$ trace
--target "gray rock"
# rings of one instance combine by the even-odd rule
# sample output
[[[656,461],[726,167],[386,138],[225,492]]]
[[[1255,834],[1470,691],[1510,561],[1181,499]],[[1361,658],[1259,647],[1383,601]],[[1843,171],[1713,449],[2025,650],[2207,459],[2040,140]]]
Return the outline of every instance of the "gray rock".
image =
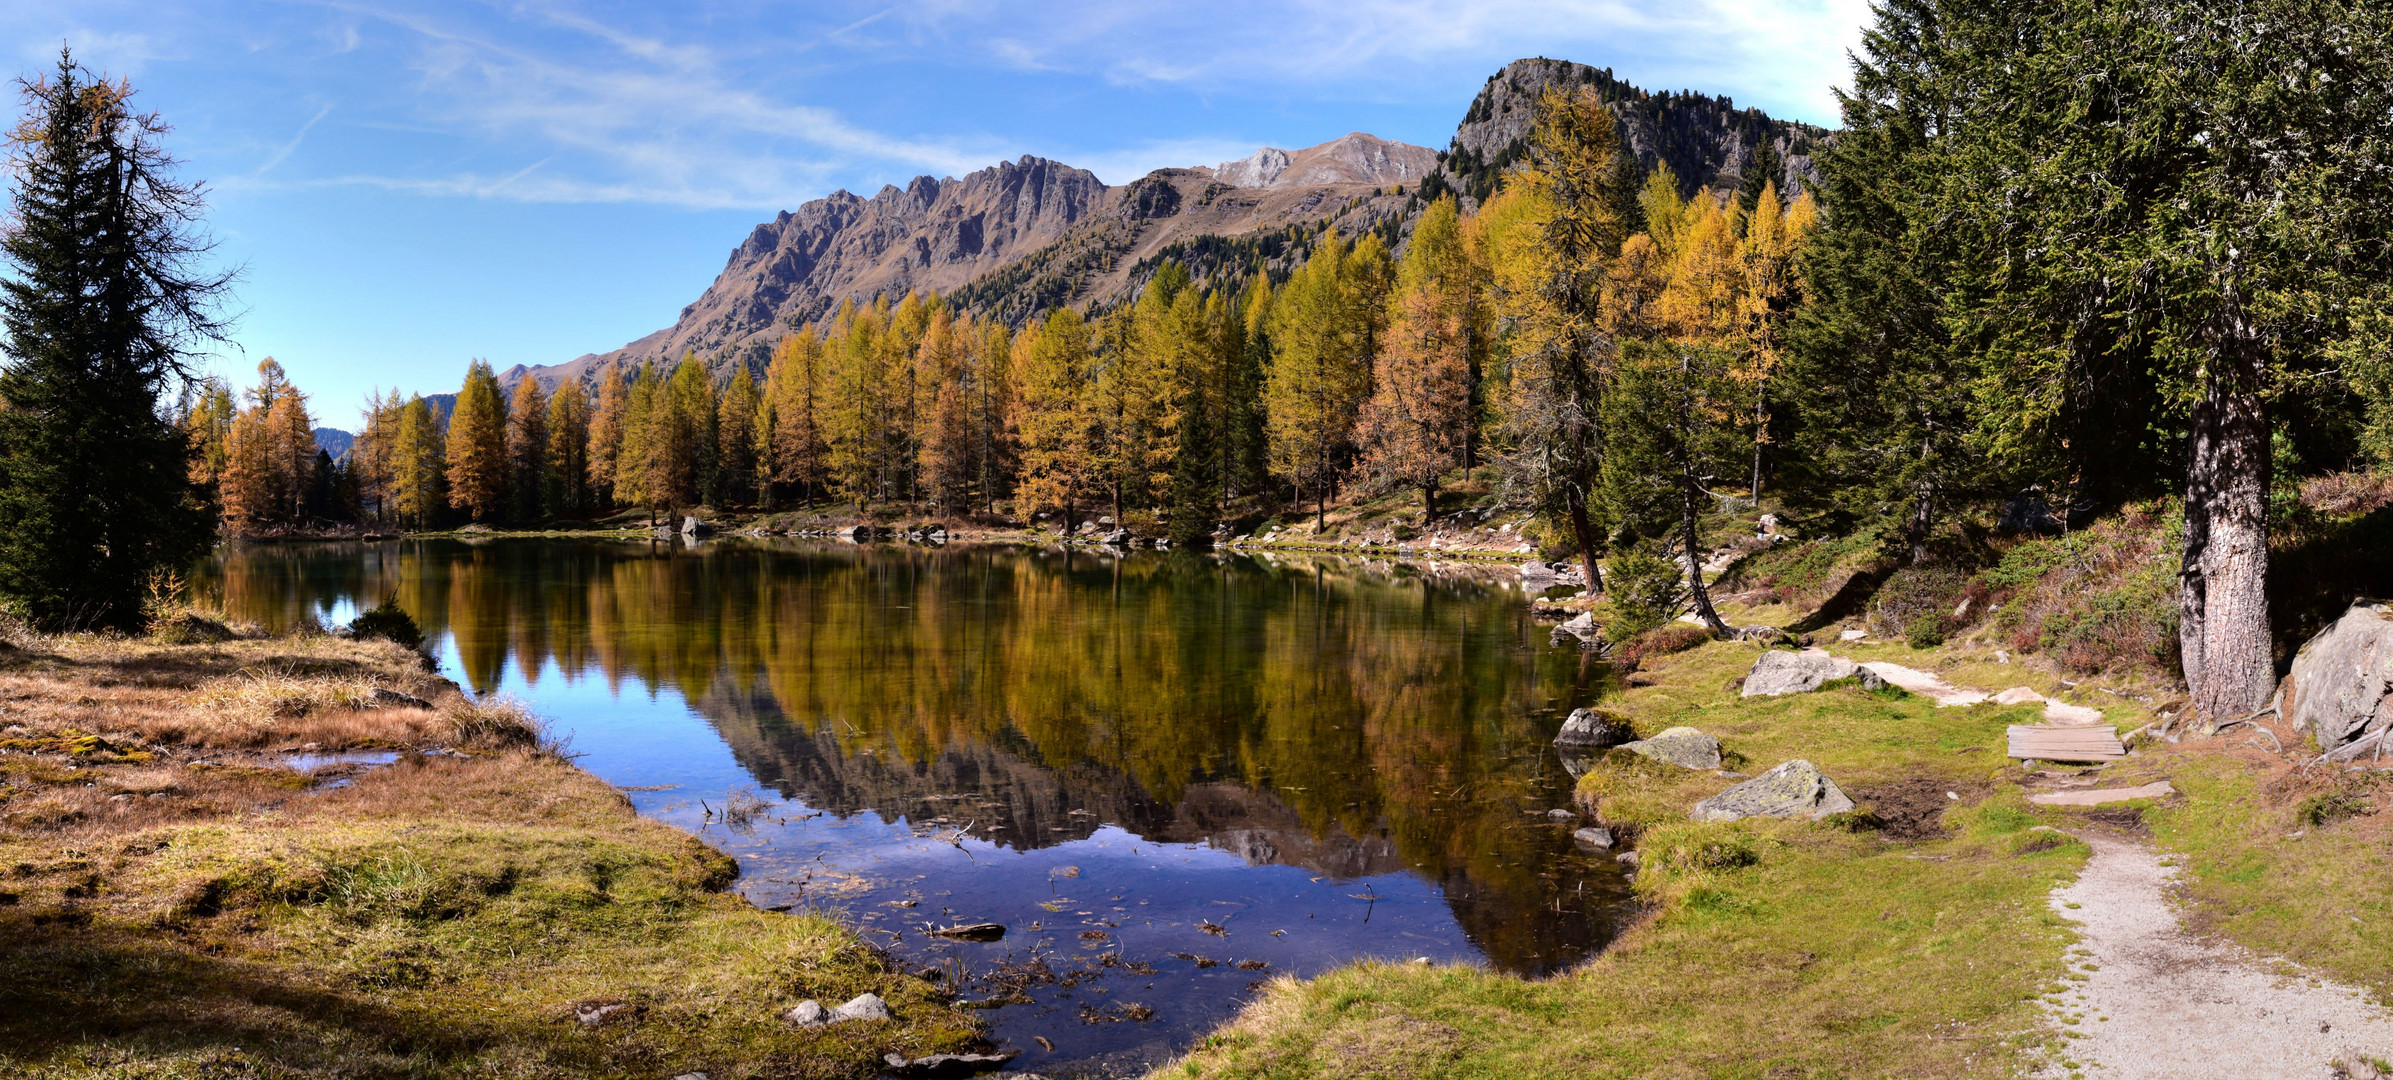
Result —
[[[597,1027],[619,1020],[631,1019],[645,1012],[645,1006],[625,1002],[600,1000],[577,1003],[574,1008],[576,1022],[585,1027]]]
[[[670,1080],[710,1080],[709,1074],[702,1072],[691,1072],[676,1075]]]
[[[1524,581],[1550,581],[1556,577],[1556,572],[1549,566],[1541,561],[1535,560],[1530,560],[1520,565],[1519,572]]]
[[[703,521],[693,515],[684,515],[680,531],[686,536],[704,536],[713,534],[716,530],[712,524]]]
[[[2280,717],[2297,728],[2311,731],[2321,752],[2330,752],[2393,723],[2393,710],[2385,702],[2393,693],[2393,604],[2365,600],[2354,603],[2341,618],[2305,643],[2295,657],[2279,695]]]
[[[885,1053],[884,1060],[891,1070],[900,1076],[913,1077],[951,1077],[964,1076],[996,1068],[1014,1059],[1020,1052],[1013,1050],[1005,1050],[994,1054],[936,1054],[910,1059],[898,1053]]]
[[[1134,540],[1128,531],[1116,528],[1099,537],[1100,542],[1109,546],[1127,547],[1134,545]]]
[[[1875,688],[1884,684],[1876,674],[1852,662],[1821,653],[1805,653],[1771,650],[1762,654],[1744,679],[1741,695],[1745,697],[1781,695],[1814,691],[1827,682],[1859,676],[1865,687]]]
[[[877,995],[867,992],[829,1011],[829,1023],[850,1020],[870,1020],[887,1021],[893,1018],[884,1000]]]
[[[369,693],[369,704],[376,708],[406,707],[430,710],[433,707],[431,703],[421,698],[398,691],[376,687]]]
[[[1634,850],[1615,854],[1615,861],[1633,873],[1639,867],[1641,860],[1639,853]]]
[[[1579,815],[1570,809],[1556,808],[1548,811],[1547,816],[1551,821],[1564,822],[1576,819]]]
[[[782,1015],[783,1020],[803,1027],[817,1027],[829,1022],[829,1011],[816,1000],[809,999],[800,1003]]]
[[[1598,827],[1582,827],[1572,834],[1574,842],[1582,848],[1599,849],[1609,849],[1615,844],[1615,838],[1608,828]]]
[[[1855,809],[1855,803],[1829,778],[1809,761],[1797,759],[1781,764],[1758,777],[1740,783],[1696,805],[1692,815],[1697,821],[1722,822],[1747,817],[1807,817],[1814,820]]]
[[[1578,749],[1599,749],[1617,746],[1633,738],[1633,732],[1625,722],[1598,712],[1591,708],[1580,708],[1572,712],[1553,741],[1554,746]]]
[[[1692,727],[1674,727],[1647,739],[1620,744],[1619,749],[1630,751],[1650,759],[1690,769],[1710,771],[1721,768],[1722,759],[1720,743],[1714,738]]]

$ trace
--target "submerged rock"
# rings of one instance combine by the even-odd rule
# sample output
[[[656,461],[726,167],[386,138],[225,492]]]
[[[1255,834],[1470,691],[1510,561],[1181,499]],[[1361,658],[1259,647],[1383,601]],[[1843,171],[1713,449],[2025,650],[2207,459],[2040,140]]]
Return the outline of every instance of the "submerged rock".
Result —
[[[1692,815],[1697,821],[1722,822],[1747,817],[1785,818],[1803,816],[1814,820],[1855,809],[1855,803],[1829,778],[1809,761],[1799,759],[1786,762],[1757,777],[1740,783],[1696,805]]]
[[[1623,720],[1600,713],[1593,708],[1579,708],[1572,712],[1553,741],[1554,746],[1577,749],[1601,749],[1620,745],[1633,739],[1633,732]]]
[[[2386,709],[2386,698],[2393,693],[2393,606],[2373,600],[2356,602],[2336,622],[2306,642],[2295,657],[2279,695],[2280,716],[2287,722],[2312,733],[2321,752],[2331,752],[2393,722],[2393,710]]]
[[[1710,771],[1720,769],[1722,762],[1721,749],[1718,740],[1694,728],[1684,726],[1671,728],[1649,738],[1620,744],[1618,748],[1655,760],[1685,768]]]
[[[1585,849],[1609,849],[1615,844],[1615,838],[1609,829],[1599,826],[1579,828],[1572,835],[1575,843]]]
[[[931,1078],[965,1076],[999,1067],[1014,1059],[1020,1053],[1013,1049],[990,1054],[936,1054],[910,1059],[898,1053],[886,1053],[883,1059],[891,1071],[901,1076]]]

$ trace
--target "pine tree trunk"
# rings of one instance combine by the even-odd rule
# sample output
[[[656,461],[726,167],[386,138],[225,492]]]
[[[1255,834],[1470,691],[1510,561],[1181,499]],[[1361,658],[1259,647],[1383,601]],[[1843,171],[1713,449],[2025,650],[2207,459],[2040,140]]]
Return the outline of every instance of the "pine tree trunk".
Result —
[[[1699,507],[1705,496],[1701,483],[1696,477],[1688,476],[1682,490],[1682,544],[1687,563],[1690,596],[1695,615],[1715,635],[1726,636],[1730,630],[1713,607],[1704,581],[1698,533]]]
[[[1928,540],[1931,533],[1933,505],[1932,489],[1923,483],[1915,492],[1912,509],[1906,528],[1906,537],[1908,549],[1908,562],[1915,566],[1925,562],[1928,555]]]
[[[1568,521],[1578,546],[1587,583],[1587,591],[1591,594],[1599,594],[1605,590],[1596,555],[1596,537],[1583,500],[1571,499],[1568,506]]]
[[[2250,387],[2257,372],[2243,371],[2243,386],[2230,386],[2217,374],[2193,410],[2180,597],[2180,640],[2184,676],[2191,695],[2190,714],[2215,721],[2243,716],[2265,708],[2276,688],[2267,597],[2267,496],[2270,484],[2270,432],[2265,405]]]

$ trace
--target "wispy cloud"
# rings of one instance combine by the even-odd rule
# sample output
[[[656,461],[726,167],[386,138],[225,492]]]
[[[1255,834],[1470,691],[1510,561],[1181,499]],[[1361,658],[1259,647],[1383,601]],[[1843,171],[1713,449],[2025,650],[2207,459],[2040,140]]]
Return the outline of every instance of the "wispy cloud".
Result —
[[[402,67],[413,75],[407,122],[471,140],[488,154],[539,153],[557,174],[528,179],[463,171],[447,175],[369,174],[291,183],[362,184],[422,192],[546,201],[641,201],[702,208],[780,208],[819,194],[826,179],[867,165],[955,173],[990,163],[1005,151],[995,139],[968,136],[898,137],[849,124],[834,108],[780,100],[733,80],[734,65],[710,46],[636,33],[560,7],[517,6],[506,9],[508,23],[496,28],[465,26],[412,11],[337,1],[328,7],[390,28]],[[563,31],[581,44],[537,40],[542,30]]]

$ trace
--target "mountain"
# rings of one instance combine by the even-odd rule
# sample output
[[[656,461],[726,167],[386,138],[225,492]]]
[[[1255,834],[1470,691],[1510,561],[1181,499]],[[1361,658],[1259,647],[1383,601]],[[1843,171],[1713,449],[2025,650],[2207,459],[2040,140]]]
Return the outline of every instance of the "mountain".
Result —
[[[761,370],[779,337],[829,318],[843,302],[936,291],[966,310],[1019,324],[1056,305],[1101,309],[1130,298],[1164,260],[1178,260],[1200,278],[1245,274],[1259,265],[1284,273],[1307,256],[1309,239],[1325,226],[1348,238],[1375,231],[1397,248],[1425,203],[1450,189],[1471,206],[1497,189],[1506,170],[1523,158],[1537,98],[1547,87],[1593,86],[1618,117],[1625,144],[1647,170],[1667,161],[1687,190],[1734,190],[1765,143],[1778,153],[1782,191],[1815,177],[1810,154],[1829,132],[1693,92],[1649,93],[1588,65],[1540,58],[1515,61],[1488,79],[1442,152],[1357,132],[1298,151],[1264,147],[1248,157],[1207,167],[1161,169],[1121,186],[1108,186],[1088,171],[1029,155],[957,178],[916,177],[903,188],[887,185],[869,199],[840,190],[759,225],[733,251],[714,283],[669,326],[611,351],[552,366],[513,367],[499,376],[507,386],[530,376],[549,386],[627,365],[697,353],[719,372],[738,362]]]
[[[346,457],[354,445],[356,435],[345,430],[327,427],[317,427],[312,432],[315,445],[322,451],[328,454],[337,462]]]
[[[1267,189],[1317,185],[1354,184],[1414,184],[1440,168],[1439,154],[1427,148],[1390,141],[1357,131],[1330,142],[1292,152],[1266,146],[1247,158],[1219,164],[1212,169],[1214,179],[1234,187]]]

